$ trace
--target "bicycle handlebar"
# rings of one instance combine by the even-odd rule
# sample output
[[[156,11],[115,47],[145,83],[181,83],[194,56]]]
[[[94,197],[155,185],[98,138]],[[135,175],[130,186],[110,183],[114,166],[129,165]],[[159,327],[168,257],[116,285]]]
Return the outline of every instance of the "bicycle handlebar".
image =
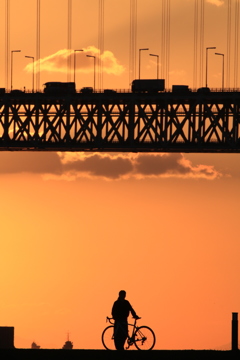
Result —
[[[111,322],[109,323],[114,324],[113,319],[114,321],[114,319],[107,316],[106,318],[106,322]],[[133,316],[133,319],[138,320],[142,318],[140,317],[137,316],[137,317],[134,318]]]
[[[106,318],[106,322],[111,322],[109,323],[114,324],[114,322],[110,321],[114,319],[113,318],[107,317]]]

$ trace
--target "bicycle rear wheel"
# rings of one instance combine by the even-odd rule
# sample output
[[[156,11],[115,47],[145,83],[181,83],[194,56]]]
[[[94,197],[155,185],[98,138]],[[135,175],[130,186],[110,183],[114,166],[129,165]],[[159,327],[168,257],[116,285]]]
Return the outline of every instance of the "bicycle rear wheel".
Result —
[[[114,327],[113,325],[111,326],[107,326],[109,327],[105,328],[102,334],[102,342],[104,347],[108,350],[117,350],[115,349],[114,338]]]
[[[142,326],[138,328],[137,329],[135,333],[135,341],[134,343],[137,349],[140,350],[149,350],[153,349],[154,345],[155,345],[156,339],[155,335],[152,329],[146,326]]]

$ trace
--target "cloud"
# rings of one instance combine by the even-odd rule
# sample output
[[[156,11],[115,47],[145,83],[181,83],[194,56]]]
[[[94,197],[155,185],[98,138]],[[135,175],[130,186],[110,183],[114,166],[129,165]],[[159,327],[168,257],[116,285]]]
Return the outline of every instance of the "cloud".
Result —
[[[125,70],[123,66],[119,64],[118,63],[114,55],[111,51],[104,51],[103,56],[102,54],[101,58],[103,62],[103,69],[107,74],[120,75],[125,71],[123,70]]]
[[[23,173],[43,175],[45,179],[50,179],[75,180],[81,178],[88,178],[95,179],[100,178],[108,180],[114,180],[134,178],[136,179],[153,178],[164,178],[201,179],[213,180],[222,176],[212,165],[201,165],[193,166],[191,162],[182,154],[147,154],[130,154],[88,153],[70,153],[66,152],[62,153],[48,152],[0,152],[0,174],[18,174]]]
[[[224,5],[224,1],[222,0],[207,0],[207,2],[217,6],[220,6]]]
[[[140,154],[135,161],[135,170],[137,177],[163,177],[186,178],[203,178],[211,180],[215,179],[221,176],[219,172],[215,170],[213,166],[199,165],[194,167],[189,160],[187,160],[183,154]]]
[[[35,73],[38,71],[40,66],[40,71],[54,72],[58,72],[65,73],[68,71],[68,60],[70,59],[72,64],[73,64],[75,55],[75,71],[83,73],[90,73],[94,71],[93,63],[93,59],[88,58],[86,55],[96,56],[96,63],[99,57],[99,50],[93,46],[91,46],[82,49],[83,51],[74,52],[74,50],[70,50],[64,49],[60,50],[53,54],[34,62]],[[120,75],[126,70],[118,61],[114,55],[111,51],[105,51],[100,57],[102,61],[103,65],[103,71],[108,74]],[[32,68],[33,64],[31,63],[25,67],[25,71],[32,72]],[[96,65],[96,72],[98,71],[98,67]],[[71,71],[74,72],[73,65]]]
[[[98,154],[84,155],[86,154],[81,155],[77,158],[71,159],[70,156],[66,162],[65,154],[61,155],[63,163],[64,172],[69,173],[77,177],[82,176],[98,177],[102,177],[110,179],[118,179],[132,172],[133,169],[132,164],[129,158],[121,156],[111,156]]]
[[[22,173],[41,174],[46,174],[50,173],[52,174],[61,175],[63,170],[61,161],[57,153],[53,152],[24,152],[20,151],[18,152],[0,152],[0,174],[18,174]]]
[[[98,178],[102,178],[112,180],[134,178],[138,179],[149,178],[164,178],[168,177],[177,178],[193,178],[197,179],[202,178],[212,180],[221,176],[222,174],[209,165],[201,165],[193,166],[191,162],[182,154],[130,154],[119,154],[115,155],[111,154],[95,153],[96,154],[88,153],[59,153],[63,167],[63,172],[65,176],[69,176],[69,178],[74,179],[81,177]]]

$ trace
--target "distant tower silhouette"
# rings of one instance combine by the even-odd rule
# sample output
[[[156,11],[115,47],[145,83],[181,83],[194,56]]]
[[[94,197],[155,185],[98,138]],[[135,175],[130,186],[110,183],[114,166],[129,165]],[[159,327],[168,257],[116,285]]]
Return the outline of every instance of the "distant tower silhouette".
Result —
[[[40,349],[40,347],[41,346],[37,345],[34,341],[31,346],[31,349]]]
[[[63,346],[62,349],[72,349],[73,348],[73,344],[69,339],[69,334],[68,332],[68,336],[67,340]]]

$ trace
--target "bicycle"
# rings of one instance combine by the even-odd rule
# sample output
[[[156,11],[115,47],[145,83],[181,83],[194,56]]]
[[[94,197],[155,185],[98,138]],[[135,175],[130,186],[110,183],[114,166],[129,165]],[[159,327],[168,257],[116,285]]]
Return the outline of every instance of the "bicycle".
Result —
[[[147,326],[142,326],[138,327],[137,324],[137,320],[141,318],[135,319],[134,324],[129,324],[128,322],[128,326],[132,326],[133,327],[131,336],[130,337],[128,333],[127,340],[127,345],[126,350],[127,350],[134,344],[137,349],[140,350],[152,350],[155,344],[156,340],[155,334],[151,328]],[[102,342],[104,347],[108,350],[117,350],[115,349],[114,338],[114,323],[112,318],[107,317],[107,321],[112,325],[106,327],[103,332],[102,335]]]

